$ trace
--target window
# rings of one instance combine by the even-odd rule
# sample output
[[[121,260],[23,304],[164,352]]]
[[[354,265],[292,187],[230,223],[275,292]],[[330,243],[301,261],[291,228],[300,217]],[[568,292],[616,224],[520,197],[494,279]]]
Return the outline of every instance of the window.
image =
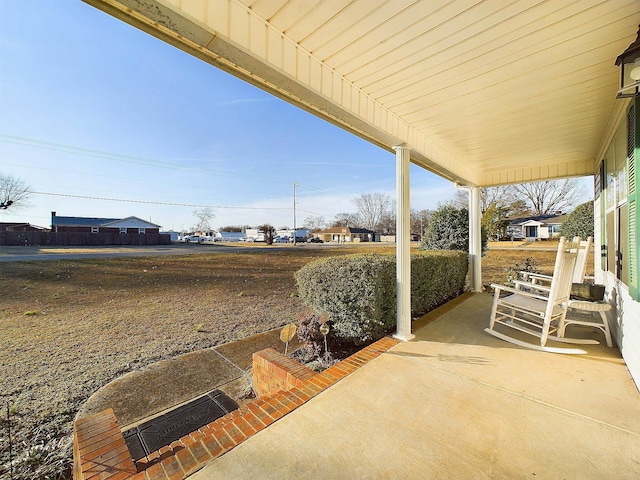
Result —
[[[605,178],[604,184],[605,190],[605,209],[606,269],[626,284],[628,280],[626,260],[626,245],[622,242],[627,236],[620,233],[627,230],[627,220],[626,216],[627,210],[627,182],[626,167],[628,152],[627,144],[628,138],[628,122],[619,127],[609,148],[604,162]]]
[[[91,233],[99,233],[99,227],[91,227]]]
[[[599,173],[596,177],[596,201],[600,201],[602,211],[601,220],[602,249],[601,264],[602,269],[609,272],[623,283],[629,286],[630,293],[636,300],[640,299],[638,284],[638,275],[639,271],[637,245],[637,215],[636,202],[638,194],[636,186],[635,165],[636,153],[639,145],[637,128],[638,118],[638,104],[640,103],[637,99],[627,112],[627,121],[622,123],[616,132],[603,160]]]
[[[139,228],[138,231],[139,234],[144,234],[146,233],[146,229],[144,228]]]
[[[119,229],[119,233],[122,234],[126,234],[127,232],[127,228],[125,227],[120,227]]]

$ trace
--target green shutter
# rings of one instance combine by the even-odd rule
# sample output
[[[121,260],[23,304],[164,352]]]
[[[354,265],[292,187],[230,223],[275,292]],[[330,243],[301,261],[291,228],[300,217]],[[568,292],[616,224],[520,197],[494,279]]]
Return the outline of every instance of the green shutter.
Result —
[[[627,158],[628,188],[628,226],[629,230],[628,239],[628,278],[630,295],[636,300],[640,300],[640,285],[639,281],[640,269],[638,250],[638,240],[640,237],[640,224],[638,203],[640,194],[640,176],[636,175],[635,166],[635,159],[639,157],[638,152],[640,148],[640,129],[636,128],[639,122],[638,117],[640,113],[640,98],[635,98],[635,103],[630,109],[628,117],[628,154]]]

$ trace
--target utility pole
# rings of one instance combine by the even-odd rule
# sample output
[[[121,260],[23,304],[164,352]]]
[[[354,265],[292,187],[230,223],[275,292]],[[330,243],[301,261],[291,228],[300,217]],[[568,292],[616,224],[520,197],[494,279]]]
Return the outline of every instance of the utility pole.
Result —
[[[294,246],[298,245],[297,244],[297,238],[296,217],[296,189],[297,183],[293,181],[293,224]]]

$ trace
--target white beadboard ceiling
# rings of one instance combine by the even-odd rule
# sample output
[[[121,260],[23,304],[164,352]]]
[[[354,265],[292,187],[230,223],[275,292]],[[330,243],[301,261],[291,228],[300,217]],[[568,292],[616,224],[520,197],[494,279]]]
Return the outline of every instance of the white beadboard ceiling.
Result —
[[[405,143],[412,148],[412,161],[451,180],[473,185],[487,185],[593,174],[602,144],[624,102],[615,98],[618,80],[615,58],[635,39],[640,21],[640,0],[144,0],[84,0],[101,9],[379,145],[391,151],[394,144]]]

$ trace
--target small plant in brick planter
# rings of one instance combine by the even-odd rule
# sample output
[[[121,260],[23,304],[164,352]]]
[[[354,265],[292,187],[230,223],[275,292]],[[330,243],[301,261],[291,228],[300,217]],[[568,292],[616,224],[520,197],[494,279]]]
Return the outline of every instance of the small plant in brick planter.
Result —
[[[313,370],[320,371],[325,369],[356,352],[362,348],[362,346],[356,346],[351,343],[340,339],[335,333],[333,329],[333,322],[329,321],[326,316],[322,316],[311,313],[301,318],[298,323],[298,327],[297,331],[298,337],[302,343],[302,347],[291,354],[290,357],[295,360],[306,365]],[[326,325],[330,328],[326,338],[327,351],[325,349],[325,337],[321,332],[321,325]]]
[[[512,281],[521,279],[521,272],[534,273],[540,273],[538,263],[535,259],[531,257],[527,257],[524,262],[520,263],[516,263],[513,267],[508,268],[506,272],[506,277],[509,285],[515,285]]]

